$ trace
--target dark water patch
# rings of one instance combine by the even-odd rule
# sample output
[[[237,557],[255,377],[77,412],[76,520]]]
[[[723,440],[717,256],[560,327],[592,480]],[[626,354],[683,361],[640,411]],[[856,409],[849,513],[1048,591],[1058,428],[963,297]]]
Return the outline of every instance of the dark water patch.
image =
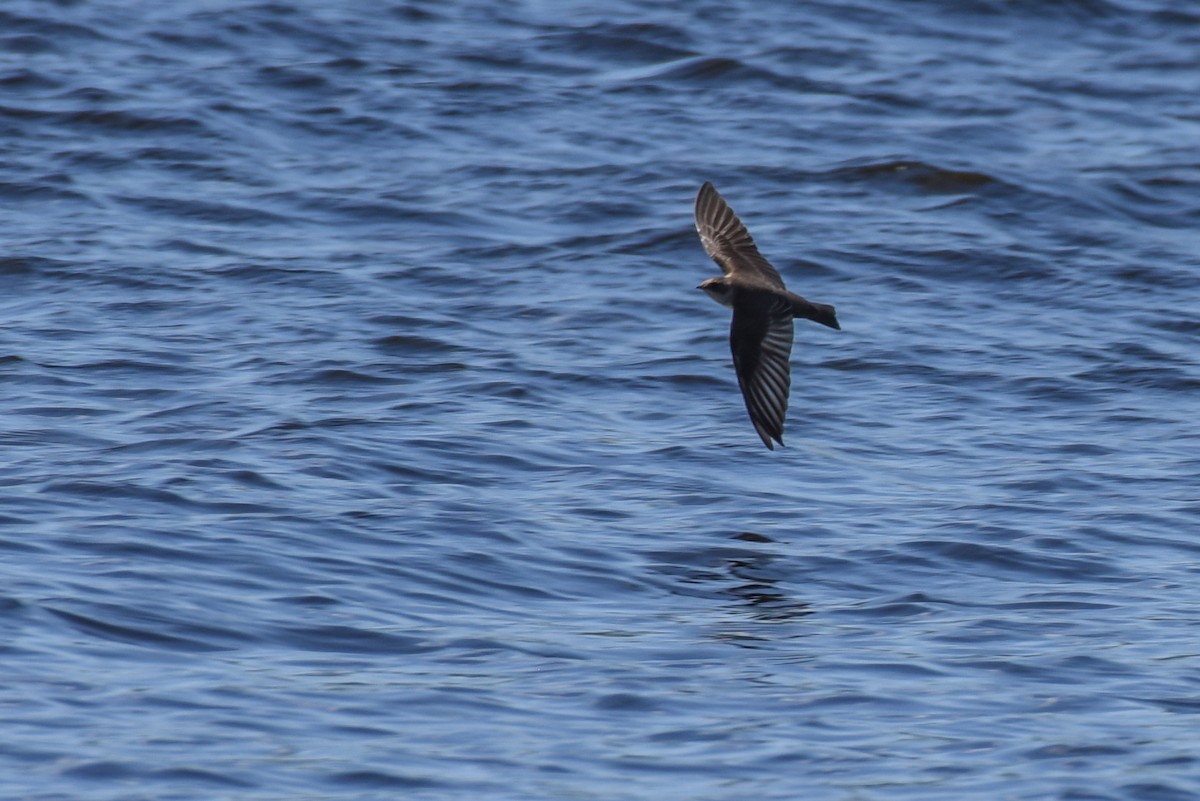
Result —
[[[172,30],[150,30],[146,34],[149,38],[173,48],[177,47],[192,50],[226,51],[230,49],[230,44],[226,38],[216,31],[208,30],[191,30],[184,24]]]
[[[76,200],[88,200],[87,196],[78,192],[62,188],[57,181],[48,182],[44,179],[33,181],[11,182],[0,181],[0,197],[10,201]]]
[[[909,544],[919,553],[932,554],[951,561],[977,565],[977,569],[1022,573],[1035,576],[1082,579],[1086,577],[1095,580],[1115,579],[1116,575],[1108,561],[1095,556],[1084,558],[1033,552],[1026,549],[992,544],[968,543],[944,540],[924,540]]]
[[[1170,191],[1164,186],[1162,181],[1141,183],[1126,179],[1115,179],[1106,182],[1101,188],[1111,206],[1138,223],[1171,229],[1192,229],[1200,218],[1200,209],[1195,200],[1195,181],[1189,181],[1191,191]]]
[[[1153,699],[1141,699],[1146,703],[1151,703],[1160,706],[1166,710],[1174,713],[1191,714],[1200,714],[1200,700],[1192,698],[1155,698]]]
[[[268,508],[258,504],[229,501],[218,501],[200,500],[175,491],[114,481],[86,480],[64,480],[49,481],[38,488],[40,493],[78,500],[104,500],[141,502],[154,506],[163,506],[187,509],[205,510],[210,512],[232,514],[240,513],[251,514],[268,512]]]
[[[1085,759],[1097,757],[1117,756],[1127,754],[1129,749],[1107,746],[1087,745],[1054,744],[1036,748],[1027,752],[1023,755],[1032,759]]]
[[[1115,450],[1100,443],[1092,442],[1073,442],[1058,446],[1058,450],[1065,455],[1072,455],[1098,457],[1106,456],[1115,453]]]
[[[17,34],[0,37],[0,49],[9,52],[30,55],[48,53],[55,50],[55,45],[50,39],[34,34]]]
[[[349,653],[407,655],[423,653],[442,647],[418,638],[345,626],[317,626],[304,628],[280,628],[272,636],[279,642],[306,651]]]
[[[951,12],[1004,17],[1027,15],[1040,20],[1048,17],[1052,19],[1081,20],[1094,21],[1108,17],[1123,17],[1129,12],[1120,5],[1106,0],[1065,0],[1048,8],[1029,0],[968,0],[968,2],[957,4],[949,9]]]
[[[80,101],[84,103],[97,105],[120,102],[123,98],[115,92],[96,86],[84,86],[61,93],[56,96],[60,99],[76,101]]]
[[[1105,385],[1187,392],[1191,392],[1200,387],[1200,372],[1194,375],[1183,369],[1123,364],[1115,364],[1079,373],[1075,377],[1080,380]]]
[[[408,225],[419,223],[461,236],[463,231],[470,231],[488,227],[489,220],[470,210],[458,210],[434,209],[413,204],[409,196],[386,191],[378,196],[384,200],[396,203],[395,207],[385,206],[369,206],[374,210],[389,213],[394,221],[402,220]]]
[[[60,406],[46,407],[32,406],[18,408],[14,411],[19,414],[39,418],[66,418],[75,419],[91,417],[102,417],[115,414],[116,410],[112,408],[106,408],[75,406]],[[45,444],[39,432],[19,432],[17,436],[17,444],[29,443],[31,437],[35,439],[37,444]]]
[[[201,653],[225,650],[235,642],[240,642],[245,638],[231,631],[207,627],[180,625],[167,618],[144,613],[130,615],[142,625],[137,626],[113,622],[44,605],[46,611],[66,622],[80,632],[103,640],[149,648],[192,653]],[[180,636],[185,633],[194,636]]]
[[[935,194],[952,194],[973,193],[1001,184],[995,177],[979,172],[949,169],[914,161],[899,160],[850,165],[830,171],[830,177],[841,182],[850,183],[864,182],[884,187],[910,187],[924,193]]]
[[[778,78],[768,70],[752,68],[737,59],[722,57],[691,56],[681,58],[657,65],[647,70],[643,69],[635,75],[622,76],[627,80],[635,80],[657,84],[674,82],[705,84],[717,86],[733,84],[741,80],[755,79],[771,81]]]
[[[29,68],[13,68],[5,71],[0,71],[0,85],[9,90],[25,90],[46,91],[56,88],[61,85],[57,80],[42,72]]]
[[[368,788],[393,791],[400,790],[412,790],[443,786],[442,782],[429,778],[413,776],[378,770],[370,771],[353,771],[336,774],[328,777],[328,782],[336,785],[363,789]]]
[[[273,87],[278,88],[308,91],[316,89],[323,89],[329,86],[329,82],[322,74],[306,70],[298,65],[290,65],[277,67],[273,66],[260,69],[257,74],[260,80]]]
[[[1174,784],[1163,782],[1134,782],[1121,786],[1121,791],[1129,793],[1128,797],[1133,797],[1150,801],[1185,801],[1194,794],[1186,784]]]
[[[28,35],[42,37],[54,41],[61,41],[73,39],[84,40],[103,39],[102,33],[92,27],[49,18],[44,13],[23,14],[5,10],[0,12],[0,29],[7,31],[20,32],[15,35]]]
[[[474,263],[503,262],[519,260],[539,260],[561,251],[552,245],[541,245],[505,242],[507,243],[492,243],[456,248],[456,256],[466,261]]]
[[[116,200],[147,212],[168,217],[212,223],[221,223],[237,225],[286,224],[294,219],[287,215],[275,213],[262,208],[224,202],[202,201],[173,197],[117,196]]]
[[[276,602],[300,606],[324,607],[327,606],[337,606],[340,602],[336,599],[321,595],[306,595],[304,596],[288,597],[272,599]]]
[[[1026,395],[1031,399],[1050,403],[1075,406],[1083,404],[1090,405],[1101,403],[1102,399],[1096,396],[1091,388],[1080,382],[1074,376],[1065,378],[1054,376],[1026,376],[1012,379],[1010,382],[1016,392]]]
[[[317,369],[297,374],[290,375],[271,381],[271,383],[288,384],[343,386],[374,384],[393,384],[397,382],[397,378],[355,370],[331,368]]]
[[[100,448],[110,446],[114,443],[110,439],[88,434],[82,431],[52,427],[44,428],[15,429],[8,431],[0,431],[0,443],[7,447],[28,447],[67,446],[75,448]],[[49,417],[60,416],[50,412]]]
[[[428,23],[437,21],[445,18],[435,4],[426,2],[416,2],[399,6],[389,7],[386,11],[389,15],[398,18],[404,22],[419,23]]]
[[[61,113],[61,120],[64,124],[89,131],[99,131],[129,134],[150,134],[161,135],[194,134],[214,135],[202,121],[189,117],[162,115],[147,111],[139,112],[115,110],[88,109]]]
[[[26,255],[24,256],[12,256],[0,257],[0,274],[7,276],[16,275],[25,275],[52,271],[66,267],[70,263],[60,260]]]
[[[41,547],[15,539],[5,538],[0,538],[0,550],[16,553],[36,554],[43,551]],[[33,523],[33,519],[3,514],[0,518],[0,525],[20,527],[27,527]]]
[[[159,146],[137,148],[131,155],[131,160],[139,163],[152,162],[174,163],[179,162],[215,162],[212,152],[199,149],[175,146],[171,147]],[[214,173],[214,175],[224,175],[231,178],[230,173]]]
[[[133,780],[141,777],[141,771],[129,764],[110,761],[93,761],[67,768],[62,772],[65,776],[93,781]]]
[[[104,374],[139,376],[157,373],[181,376],[193,374],[199,369],[165,360],[156,361],[128,358],[115,358],[89,362],[48,365],[57,370],[65,370]]]
[[[145,778],[176,784],[192,785],[242,789],[251,789],[257,786],[255,782],[246,781],[226,773],[207,770],[191,767],[179,767],[156,770]]]
[[[27,609],[27,605],[18,599],[5,596],[0,596],[0,615],[10,615],[16,612],[22,612]]]
[[[439,469],[414,463],[396,462],[374,462],[364,466],[383,471],[387,476],[403,482],[397,489],[406,494],[411,485],[407,482],[413,482],[447,484],[461,483],[461,475],[451,467]]]
[[[172,239],[161,242],[158,246],[169,251],[178,251],[182,253],[190,253],[196,255],[214,255],[214,257],[233,257],[236,253],[226,248],[211,243],[187,239]]]
[[[342,197],[331,195],[325,197],[315,198],[303,204],[306,210],[343,219],[348,223],[359,225],[378,223],[392,225],[398,220],[411,219],[413,215],[411,208],[396,203],[364,200],[356,197]]]
[[[634,712],[653,712],[658,708],[658,704],[652,699],[630,693],[613,693],[601,697],[595,700],[594,704],[597,709],[621,713]]]
[[[1152,287],[1156,290],[1170,289],[1186,291],[1194,285],[1192,279],[1194,274],[1191,261],[1185,261],[1178,267],[1170,263],[1160,263],[1158,258],[1152,257],[1145,260],[1139,259],[1115,271],[1114,277],[1128,287],[1129,291],[1139,291],[1144,287]]]
[[[282,286],[336,293],[345,283],[345,279],[335,271],[325,266],[299,260],[293,263],[281,262],[239,262],[224,263],[205,268],[204,272],[220,279],[228,279],[273,291]]]
[[[428,354],[443,354],[460,353],[466,350],[460,346],[446,341],[413,334],[395,334],[375,340],[376,347],[391,355],[412,356],[422,356]],[[398,324],[403,325],[405,320],[397,320]]]
[[[678,60],[695,55],[685,30],[672,26],[648,23],[632,24],[616,24],[603,22],[584,28],[542,35],[539,43],[543,48],[589,59],[598,59],[607,64],[653,64]]]

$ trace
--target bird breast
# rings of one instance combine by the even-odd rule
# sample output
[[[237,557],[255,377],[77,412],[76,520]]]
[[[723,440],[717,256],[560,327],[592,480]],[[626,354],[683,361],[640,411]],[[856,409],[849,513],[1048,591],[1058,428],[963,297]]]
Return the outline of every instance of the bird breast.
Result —
[[[732,297],[733,292],[729,289],[722,293],[716,290],[712,287],[707,286],[702,288],[707,295],[715,301],[724,306],[731,308],[733,307]]]

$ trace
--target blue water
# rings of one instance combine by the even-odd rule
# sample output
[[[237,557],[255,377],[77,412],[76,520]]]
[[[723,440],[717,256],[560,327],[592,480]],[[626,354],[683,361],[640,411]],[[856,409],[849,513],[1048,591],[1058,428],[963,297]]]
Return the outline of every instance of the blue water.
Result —
[[[36,801],[199,799],[823,800],[1186,799],[1200,798],[1200,95],[1200,12],[1170,0],[725,2],[116,2],[8,2],[0,6],[0,409],[0,797]],[[727,313],[694,288],[716,272],[693,232],[692,199],[705,179],[723,191],[795,292],[837,306],[842,332],[798,321],[786,448],[767,452],[749,424],[729,361]]]

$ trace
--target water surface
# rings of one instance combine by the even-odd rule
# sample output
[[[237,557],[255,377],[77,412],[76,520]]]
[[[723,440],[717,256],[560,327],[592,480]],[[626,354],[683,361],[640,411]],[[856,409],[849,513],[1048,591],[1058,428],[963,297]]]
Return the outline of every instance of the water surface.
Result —
[[[239,3],[191,0],[160,5],[13,1],[0,10],[0,196],[3,200],[0,462],[0,790],[11,799],[854,799],[1187,799],[1200,795],[1194,736],[1200,703],[1197,609],[1200,223],[1200,16],[1165,1],[779,3]],[[704,179],[718,185],[795,291],[837,306],[844,331],[798,323],[786,449],[765,451],[747,420],[729,361],[726,312],[693,288],[714,272],[692,230],[691,200]]]

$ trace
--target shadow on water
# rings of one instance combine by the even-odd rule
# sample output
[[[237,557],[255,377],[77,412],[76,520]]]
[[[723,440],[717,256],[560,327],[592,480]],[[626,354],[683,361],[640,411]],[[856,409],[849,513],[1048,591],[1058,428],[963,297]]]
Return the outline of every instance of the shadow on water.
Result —
[[[749,559],[730,559],[727,565],[730,575],[745,582],[727,589],[726,593],[742,602],[758,622],[784,622],[797,620],[812,614],[813,610],[810,603],[792,597],[780,586],[780,577],[772,574],[771,567],[774,557],[764,554],[758,554]],[[773,543],[769,537],[751,532],[741,532],[734,539],[755,543]]]
[[[780,623],[796,621],[813,613],[811,603],[793,597],[785,584],[787,571],[776,565],[778,557],[766,550],[754,546],[774,546],[774,541],[764,535],[752,532],[742,532],[731,536],[733,540],[747,545],[718,545],[707,548],[651,551],[648,555],[653,561],[651,569],[671,580],[662,586],[673,593],[727,601],[731,608],[750,621],[758,623]]]

